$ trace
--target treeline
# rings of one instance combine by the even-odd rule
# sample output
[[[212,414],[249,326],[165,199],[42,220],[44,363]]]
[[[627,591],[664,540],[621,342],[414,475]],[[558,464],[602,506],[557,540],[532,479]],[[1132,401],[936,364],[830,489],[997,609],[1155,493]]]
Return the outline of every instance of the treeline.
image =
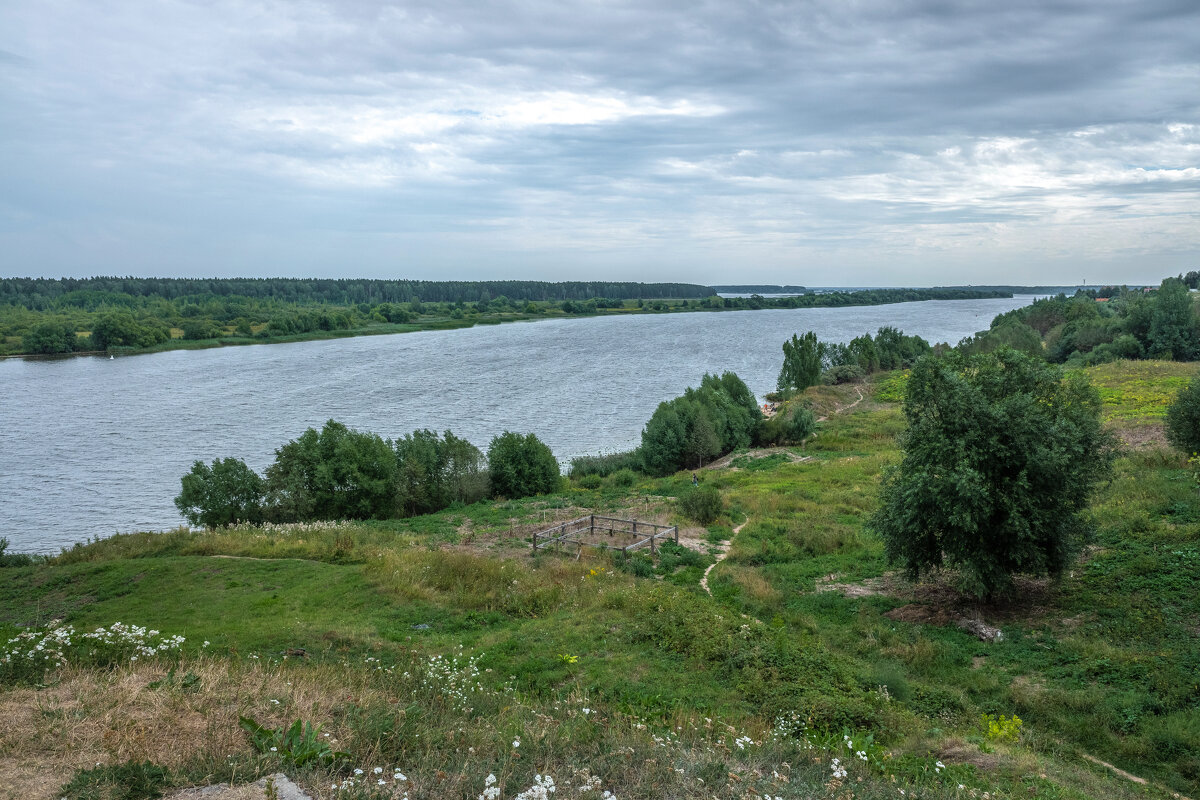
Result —
[[[710,288],[719,293],[758,294],[804,294],[807,290],[804,286],[794,285],[767,285],[756,284],[752,285],[715,285]]]
[[[435,281],[413,280],[264,278],[194,279],[186,278],[93,277],[89,278],[0,278],[0,304],[11,304],[34,310],[47,310],[72,306],[94,309],[96,297],[111,305],[116,297],[174,300],[183,298],[234,297],[316,305],[343,305],[423,302],[485,302],[501,296],[520,301],[587,300],[600,297],[621,299],[700,298],[714,294],[709,287],[683,283],[501,281]]]
[[[289,279],[245,279],[213,280],[112,278],[52,279],[0,279],[0,328],[0,355],[13,353],[47,355],[126,348],[140,350],[198,342],[228,344],[316,337],[332,332],[368,333],[464,326],[556,315],[587,315],[599,313],[646,313],[864,305],[932,299],[965,299],[991,295],[970,290],[875,290],[775,298],[751,297],[721,298],[705,288],[687,284],[488,282],[308,281]],[[334,303],[332,299],[349,299],[378,284],[441,287],[432,298],[393,292],[412,299]],[[490,292],[506,288],[520,295],[589,294],[602,289],[611,294],[572,299],[532,299]],[[663,293],[695,293],[704,288],[704,297],[654,297]],[[301,291],[310,284],[331,285],[328,291]],[[235,288],[260,291],[253,296],[226,293]],[[479,297],[474,300],[434,299],[438,296]],[[629,293],[650,295],[633,299],[620,296]]]
[[[627,312],[664,312],[700,309],[702,300],[624,300],[600,297],[587,300],[521,301],[502,296],[485,301],[383,303],[346,306],[290,304],[277,300],[207,295],[175,299],[92,296],[88,302],[44,312],[0,305],[0,353],[55,354],[123,348],[146,349],[173,339],[219,343],[234,343],[295,337],[331,331],[390,332],[397,330],[384,325],[413,325],[411,329],[467,326],[480,322],[498,322],[554,315],[587,315],[608,311]]]
[[[238,458],[215,459],[211,465],[198,460],[181,480],[181,492],[173,502],[190,524],[214,528],[240,524],[351,519],[384,519],[430,513],[458,503],[470,504],[491,496],[513,498],[555,491],[561,483],[560,469],[550,449],[532,434],[503,433],[492,440],[486,457],[477,447],[447,431],[443,435],[421,429],[392,441],[373,433],[356,431],[330,419],[319,431],[311,428],[275,451],[275,460],[261,477]]]
[[[967,353],[990,352],[1004,346],[1073,366],[1085,366],[1121,359],[1157,359],[1192,361],[1200,359],[1200,297],[1191,295],[1189,288],[1200,284],[1200,273],[1190,272],[1185,276],[1165,279],[1157,290],[1117,287],[1080,291],[1069,297],[1062,294],[1036,301],[1031,305],[995,317],[989,328],[963,340],[957,347]]]
[[[756,294],[749,297],[729,298],[709,298],[703,302],[715,305],[719,303],[726,308],[760,309],[765,308],[802,308],[863,306],[934,300],[958,300],[1004,298],[1013,297],[1011,292],[995,289],[955,288],[940,288],[910,289],[897,288],[893,289],[867,289],[851,291],[815,292],[794,296],[778,297],[765,297]]]
[[[823,383],[836,384],[859,380],[875,372],[909,368],[919,359],[934,350],[922,337],[906,335],[894,327],[886,326],[878,329],[876,336],[866,333],[844,344],[821,342],[811,330],[802,335],[794,335],[782,345],[784,358],[777,382],[777,390],[772,400],[785,400],[809,387]]]

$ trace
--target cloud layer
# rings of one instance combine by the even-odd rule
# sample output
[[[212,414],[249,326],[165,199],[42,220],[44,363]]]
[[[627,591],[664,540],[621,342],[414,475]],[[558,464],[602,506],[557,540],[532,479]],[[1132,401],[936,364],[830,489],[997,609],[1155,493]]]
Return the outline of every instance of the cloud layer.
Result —
[[[0,9],[0,274],[312,275],[794,282],[812,285],[1146,281],[1200,266],[1200,6],[1190,0],[971,3],[959,2],[505,2],[145,2],[49,0]]]

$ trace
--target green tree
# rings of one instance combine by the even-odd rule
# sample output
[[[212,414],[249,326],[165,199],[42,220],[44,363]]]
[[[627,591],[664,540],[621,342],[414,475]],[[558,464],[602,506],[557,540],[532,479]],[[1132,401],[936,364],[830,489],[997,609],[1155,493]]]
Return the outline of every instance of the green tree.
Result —
[[[810,404],[807,400],[803,402],[791,401],[787,403],[773,416],[765,421],[760,430],[758,441],[759,446],[771,446],[789,444],[802,444],[817,429],[817,421]]]
[[[483,456],[471,443],[446,431],[443,439],[432,430],[418,430],[395,441],[397,467],[396,488],[396,501],[399,512],[409,516],[437,511],[457,502],[473,502],[486,496],[486,478],[482,472]]]
[[[309,427],[301,436],[276,450],[276,460],[266,469],[266,483],[269,512],[274,518],[286,521],[386,518],[391,517],[395,508],[396,456],[390,444],[375,434],[355,431],[331,419],[318,431]]]
[[[506,431],[491,441],[487,456],[489,475],[492,492],[495,496],[512,499],[533,495],[550,493],[557,490],[561,481],[559,466],[549,447],[543,443],[532,433],[523,435]]]
[[[814,332],[808,331],[801,338],[794,334],[791,340],[784,342],[782,346],[784,358],[777,382],[777,389],[782,393],[801,391],[820,382],[820,377],[828,347],[818,340]]]
[[[199,340],[215,338],[221,335],[221,331],[211,320],[198,318],[185,320],[181,326],[183,333],[184,340]]]
[[[1004,347],[994,353],[965,356],[955,352],[942,359],[924,358],[911,370],[903,410],[909,426],[902,439],[903,459],[884,479],[880,506],[870,525],[882,537],[889,560],[903,564],[912,576],[947,565],[959,569],[964,588],[980,598],[1010,591],[1015,573],[1060,575],[1084,537],[1087,528],[1083,514],[1095,484],[1110,473],[1114,450],[1111,438],[1099,425],[1099,395],[1079,373],[1064,380],[1058,368]]]
[[[1176,397],[1167,408],[1166,435],[1169,442],[1187,455],[1200,453],[1200,376],[1192,380]]]
[[[22,338],[22,350],[27,353],[36,354],[58,354],[74,352],[78,349],[78,338],[73,327],[65,322],[48,321],[39,324]]]
[[[696,404],[682,401],[683,397],[661,402],[643,430],[638,451],[644,469],[648,474],[658,476],[671,474],[681,468]]]
[[[722,451],[722,441],[711,419],[710,413],[704,405],[697,403],[688,428],[681,454],[683,467],[699,468],[707,461],[719,455]]]
[[[129,311],[112,311],[101,314],[92,325],[91,337],[93,349],[102,350],[120,346],[133,347],[147,347],[166,341],[171,337],[166,324],[157,319],[137,320]]]
[[[1179,361],[1190,361],[1200,357],[1200,334],[1189,293],[1183,282],[1176,277],[1164,280],[1154,298],[1150,322],[1148,352]]]
[[[644,428],[638,454],[644,470],[651,475],[667,475],[684,468],[695,468],[716,456],[749,446],[757,439],[763,416],[753,395],[736,373],[726,372],[719,376],[707,374],[703,376],[700,387],[686,389],[684,395],[661,403]]]
[[[264,483],[261,477],[238,458],[215,459],[210,467],[199,460],[195,461],[190,471],[181,478],[181,493],[174,500],[175,505],[190,524],[213,528],[228,526],[241,522],[255,524],[263,520],[262,506]]]
[[[980,332],[971,337],[964,338],[958,345],[958,349],[965,354],[988,353],[1006,347],[1031,355],[1043,356],[1044,350],[1041,337],[1033,328],[1014,317],[998,316],[989,330]]]

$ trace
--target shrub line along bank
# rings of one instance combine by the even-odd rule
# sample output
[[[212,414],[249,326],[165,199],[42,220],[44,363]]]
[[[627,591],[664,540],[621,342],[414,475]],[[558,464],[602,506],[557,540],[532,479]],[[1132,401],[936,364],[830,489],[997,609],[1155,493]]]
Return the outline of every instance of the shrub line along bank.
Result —
[[[130,279],[98,278],[73,281],[0,279],[0,354],[50,355],[97,351],[155,352],[166,349],[294,341],[319,338],[406,332],[565,316],[869,305],[920,300],[1010,297],[1010,292],[967,289],[883,289],[768,298],[757,296],[721,299],[710,288],[686,284],[493,282],[460,282]]]

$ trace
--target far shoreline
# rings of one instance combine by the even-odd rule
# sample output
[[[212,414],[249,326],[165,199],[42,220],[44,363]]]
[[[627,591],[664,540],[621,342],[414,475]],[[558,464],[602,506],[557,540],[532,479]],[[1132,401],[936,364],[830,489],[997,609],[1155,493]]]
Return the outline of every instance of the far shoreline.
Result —
[[[433,318],[427,323],[374,323],[366,327],[266,336],[233,336],[194,340],[175,338],[146,348],[114,347],[109,349],[47,354],[29,353],[13,353],[0,355],[0,359],[57,360],[79,357],[125,357],[183,350],[200,350],[239,346],[283,344],[444,330],[468,329],[480,325],[496,325],[520,322],[533,322],[619,316],[666,315],[683,313],[744,311],[799,310],[813,308],[838,308],[867,307],[918,302],[943,302],[956,300],[1009,299],[1024,292],[996,292],[987,296],[963,297],[934,297],[866,302],[828,303],[800,306],[765,305],[757,308],[741,306],[732,307],[678,306],[660,310],[640,307],[599,309],[583,313],[528,313],[518,312],[481,316],[475,319]],[[828,297],[852,293],[827,293],[819,296]]]

